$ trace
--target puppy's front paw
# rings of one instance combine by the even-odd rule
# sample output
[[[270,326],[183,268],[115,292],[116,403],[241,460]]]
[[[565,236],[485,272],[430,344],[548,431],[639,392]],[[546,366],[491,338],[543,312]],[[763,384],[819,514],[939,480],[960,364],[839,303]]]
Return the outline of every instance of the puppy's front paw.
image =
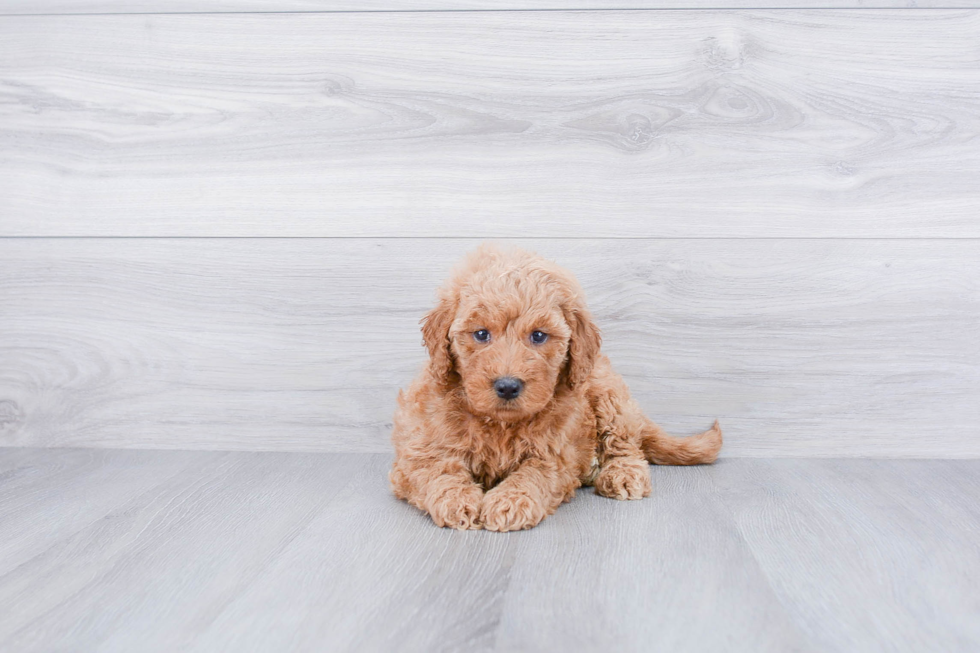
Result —
[[[483,499],[483,491],[477,486],[457,486],[443,490],[429,506],[429,513],[436,525],[462,530],[480,528],[479,521],[481,503]]]
[[[644,460],[635,460],[631,458],[613,458],[605,462],[594,484],[597,493],[607,497],[622,500],[633,500],[640,499],[649,495],[652,489],[648,463]]]
[[[538,524],[546,515],[546,511],[536,502],[526,494],[514,489],[504,488],[496,488],[485,495],[481,512],[481,521],[484,528],[488,530],[501,532],[528,529]]]

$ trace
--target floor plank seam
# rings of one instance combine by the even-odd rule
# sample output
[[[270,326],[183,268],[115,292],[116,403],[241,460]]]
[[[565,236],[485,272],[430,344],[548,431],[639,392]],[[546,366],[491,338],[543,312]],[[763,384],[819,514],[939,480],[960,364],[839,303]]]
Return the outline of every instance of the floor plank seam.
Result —
[[[743,7],[661,7],[639,8],[632,7],[606,8],[539,8],[487,9],[420,9],[336,10],[272,10],[244,11],[108,12],[0,13],[0,18],[17,17],[66,17],[107,16],[208,16],[275,15],[388,14],[487,14],[552,13],[602,13],[621,12],[642,13],[665,12],[752,12],[787,11],[807,12],[814,11],[875,11],[920,12],[960,10],[972,10],[980,8],[975,6],[884,6],[872,7],[856,6],[790,6],[768,7],[763,6]]]

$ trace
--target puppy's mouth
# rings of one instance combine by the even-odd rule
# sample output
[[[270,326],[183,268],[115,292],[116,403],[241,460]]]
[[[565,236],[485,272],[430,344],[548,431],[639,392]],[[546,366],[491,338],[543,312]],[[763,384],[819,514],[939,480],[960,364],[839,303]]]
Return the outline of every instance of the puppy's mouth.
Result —
[[[504,399],[493,395],[488,402],[483,405],[481,412],[487,416],[501,418],[507,420],[511,420],[523,417],[526,411],[526,406],[522,398]]]
[[[529,412],[529,407],[524,400],[515,398],[510,400],[498,399],[492,411],[499,417],[509,420],[525,418],[534,413]]]

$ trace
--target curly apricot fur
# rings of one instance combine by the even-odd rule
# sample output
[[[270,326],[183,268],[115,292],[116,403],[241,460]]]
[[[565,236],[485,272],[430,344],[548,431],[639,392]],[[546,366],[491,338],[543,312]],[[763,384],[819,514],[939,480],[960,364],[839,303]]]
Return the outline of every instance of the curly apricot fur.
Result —
[[[574,276],[556,264],[517,247],[506,251],[486,244],[470,254],[439,291],[437,305],[422,320],[422,335],[429,354],[429,363],[407,390],[399,392],[392,439],[397,454],[390,476],[394,494],[428,513],[437,525],[460,529],[519,530],[533,527],[573,496],[576,489],[593,480],[598,493],[616,499],[639,499],[651,493],[648,463],[682,465],[714,462],[722,445],[719,423],[702,434],[687,438],[672,438],[641,413],[624,382],[601,352],[601,334],[585,305],[583,293]],[[520,379],[524,388],[517,398],[503,400],[494,389],[494,380],[505,376]],[[549,335],[541,344],[529,337],[536,330]],[[472,335],[483,329],[491,334],[485,343]]]

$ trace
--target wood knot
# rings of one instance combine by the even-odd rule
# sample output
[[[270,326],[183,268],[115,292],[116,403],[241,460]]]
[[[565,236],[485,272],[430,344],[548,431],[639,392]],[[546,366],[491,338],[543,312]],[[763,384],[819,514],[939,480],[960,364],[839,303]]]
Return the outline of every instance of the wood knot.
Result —
[[[0,400],[0,433],[12,431],[23,421],[24,416],[22,411],[17,403],[11,400]]]
[[[855,174],[856,170],[843,161],[839,161],[834,165],[834,169],[837,174],[843,176],[852,176]]]
[[[641,147],[646,145],[652,141],[654,137],[654,129],[652,123],[646,116],[638,114],[630,114],[626,119],[626,136],[633,145]]]
[[[335,97],[349,93],[354,88],[354,81],[348,78],[339,76],[338,77],[325,79],[321,84],[321,88],[322,94],[328,97]]]
[[[740,69],[744,62],[744,48],[738,33],[733,31],[718,36],[706,38],[702,43],[702,57],[706,67],[720,72]]]

